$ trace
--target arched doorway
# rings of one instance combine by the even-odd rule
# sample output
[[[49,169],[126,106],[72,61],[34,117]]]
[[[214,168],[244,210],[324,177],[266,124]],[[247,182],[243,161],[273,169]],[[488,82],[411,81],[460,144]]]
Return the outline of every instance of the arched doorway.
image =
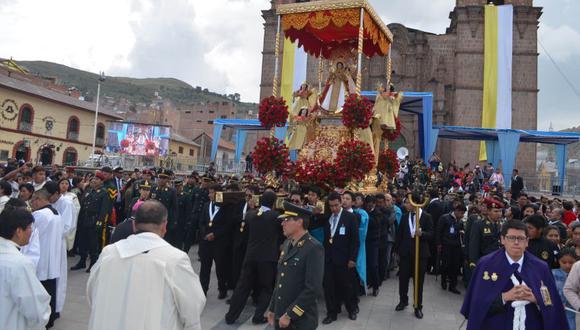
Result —
[[[13,148],[13,157],[17,160],[23,160],[27,162],[30,161],[30,152],[29,141],[24,141],[24,140],[16,143]]]
[[[44,145],[40,147],[38,157],[42,165],[52,165],[54,158],[54,146],[52,145]]]
[[[78,157],[78,155],[76,149],[72,147],[67,147],[63,153],[63,158],[62,165],[67,166],[76,165]]]

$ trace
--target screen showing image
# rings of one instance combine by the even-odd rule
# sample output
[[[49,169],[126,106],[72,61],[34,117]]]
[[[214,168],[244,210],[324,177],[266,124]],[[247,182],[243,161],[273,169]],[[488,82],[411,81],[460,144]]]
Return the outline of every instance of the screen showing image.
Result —
[[[169,148],[170,132],[170,127],[164,126],[159,126],[135,123],[117,122],[110,123],[108,134],[107,149],[108,152],[140,156],[166,156]]]

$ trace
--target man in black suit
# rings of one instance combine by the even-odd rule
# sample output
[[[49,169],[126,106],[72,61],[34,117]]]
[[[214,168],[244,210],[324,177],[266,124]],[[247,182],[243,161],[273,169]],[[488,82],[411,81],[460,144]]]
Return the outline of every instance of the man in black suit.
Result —
[[[244,309],[248,297],[256,282],[259,293],[258,303],[252,320],[253,324],[264,324],[268,320],[263,316],[269,304],[273,289],[276,274],[277,262],[282,241],[282,229],[280,220],[278,220],[279,212],[273,210],[277,197],[273,191],[266,191],[261,197],[261,207],[257,210],[248,212],[245,219],[248,235],[248,241],[241,274],[232,297],[229,310],[225,316],[226,323],[230,324],[234,323]]]
[[[327,313],[327,317],[321,322],[328,325],[337,319],[337,315],[342,303],[344,303],[351,320],[356,320],[356,309],[355,302],[352,298],[355,288],[355,272],[356,262],[359,246],[358,228],[356,216],[342,208],[341,197],[337,192],[332,192],[328,197],[328,202],[331,213],[330,218],[324,228],[325,267],[323,284]]]
[[[445,213],[445,208],[444,203],[440,200],[439,196],[439,192],[437,188],[432,189],[430,193],[431,199],[425,211],[430,215],[433,223],[433,227],[437,228],[440,217]],[[438,273],[439,269],[436,246],[433,239],[429,244],[430,256],[428,260],[427,266],[427,270],[430,274],[434,274]]]
[[[415,315],[418,319],[423,317],[422,308],[422,301],[424,277],[427,264],[427,260],[430,256],[429,244],[433,238],[434,234],[433,222],[429,214],[420,210],[419,215],[419,222],[420,226],[416,226],[417,214],[407,197],[404,201],[405,212],[402,217],[395,244],[395,249],[398,253],[400,257],[399,282],[399,290],[400,302],[396,307],[396,311],[402,311],[408,304],[408,294],[409,280],[414,276],[415,264],[415,236],[419,237],[420,241],[419,246],[419,250],[418,299],[415,310]]]
[[[230,288],[233,290],[237,284],[240,276],[247,247],[248,237],[248,229],[246,226],[246,216],[255,206],[252,200],[255,190],[252,186],[245,189],[245,201],[237,205],[232,206],[236,212],[232,212],[234,216],[232,254],[232,267]]]
[[[441,255],[441,285],[443,290],[447,290],[447,284],[449,284],[449,291],[455,294],[461,294],[457,289],[457,280],[463,260],[462,236],[464,235],[462,218],[467,210],[465,205],[461,202],[455,203],[453,212],[443,215],[440,219],[436,231],[436,235],[435,239],[438,251]]]
[[[202,209],[202,215],[200,223],[200,233],[201,239],[199,245],[199,253],[201,261],[200,280],[203,290],[207,294],[209,286],[212,264],[215,260],[219,292],[218,299],[225,299],[227,295],[228,283],[228,277],[227,270],[229,265],[227,263],[231,239],[232,227],[232,222],[224,208],[216,205],[215,200],[216,192],[221,190],[220,185],[212,185],[208,191],[209,202],[205,203]]]
[[[517,200],[519,197],[521,192],[524,188],[524,184],[523,180],[521,176],[519,176],[519,173],[517,169],[513,169],[513,172],[511,182],[511,189],[512,199]]]

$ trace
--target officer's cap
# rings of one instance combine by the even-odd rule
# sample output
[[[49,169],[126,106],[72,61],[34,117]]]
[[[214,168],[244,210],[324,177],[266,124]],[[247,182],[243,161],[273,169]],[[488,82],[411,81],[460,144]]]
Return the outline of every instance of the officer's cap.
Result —
[[[183,185],[183,179],[179,178],[180,179],[175,179],[174,181],[174,185]]]
[[[140,189],[151,189],[151,184],[150,182],[146,180],[147,181],[142,182],[139,186]]]
[[[299,218],[305,220],[303,221],[308,221],[313,213],[310,210],[303,208],[295,204],[291,203],[287,201],[284,201],[283,205],[284,209],[284,213],[279,216],[280,219],[297,219]]]
[[[503,202],[493,198],[485,198],[484,201],[488,209],[489,208],[493,208],[502,209],[505,207],[503,203]]]
[[[160,178],[168,178],[173,174],[171,170],[167,169],[163,169],[159,171],[158,176]]]
[[[103,172],[101,171],[96,171],[95,176],[97,178],[104,181],[106,178]]]

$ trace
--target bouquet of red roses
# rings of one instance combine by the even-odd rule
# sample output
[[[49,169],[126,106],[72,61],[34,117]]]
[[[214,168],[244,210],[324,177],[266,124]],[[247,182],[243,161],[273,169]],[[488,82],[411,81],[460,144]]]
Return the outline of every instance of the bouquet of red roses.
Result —
[[[264,174],[274,170],[278,173],[283,173],[287,168],[289,160],[289,150],[283,142],[274,137],[266,137],[258,141],[252,154],[253,156],[253,164],[259,173]]]
[[[262,100],[259,106],[259,112],[258,117],[261,124],[265,128],[269,129],[275,126],[278,127],[284,127],[287,121],[288,117],[288,106],[286,105],[286,101],[282,98],[278,98],[271,96]]]
[[[377,170],[381,172],[390,179],[394,177],[398,171],[400,167],[397,156],[396,152],[390,149],[384,149],[379,156]]]
[[[122,148],[126,148],[129,147],[129,143],[130,144],[128,140],[124,139],[122,140],[121,140],[120,144]]]
[[[334,165],[324,160],[307,160],[301,161],[299,160],[295,165],[295,180],[299,183],[305,185],[315,185],[325,190],[327,190],[334,186],[333,181]]]
[[[344,125],[348,128],[352,130],[358,128],[363,129],[369,127],[372,117],[372,103],[366,97],[355,94],[350,94],[346,100],[343,106],[342,115],[342,121]]]
[[[383,138],[385,138],[389,141],[393,141],[397,139],[400,135],[401,133],[402,125],[400,120],[397,116],[395,119],[396,127],[395,129],[387,128],[389,129],[383,129]]]
[[[370,146],[365,142],[357,140],[349,140],[341,144],[338,149],[335,162],[337,170],[342,173],[348,173],[352,179],[361,180],[365,177],[365,175],[371,171],[374,165],[374,155]]]

